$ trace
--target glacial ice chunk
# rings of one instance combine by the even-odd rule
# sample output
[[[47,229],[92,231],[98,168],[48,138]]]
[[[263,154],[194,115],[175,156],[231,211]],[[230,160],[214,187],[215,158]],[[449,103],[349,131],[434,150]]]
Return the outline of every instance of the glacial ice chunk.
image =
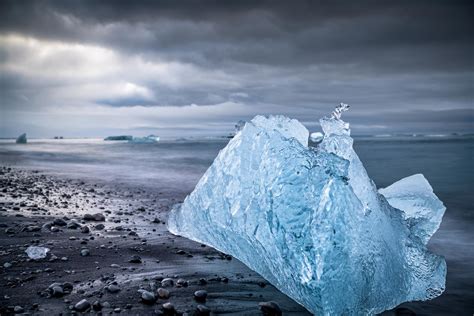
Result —
[[[316,148],[308,147],[308,130],[299,122],[283,116],[257,116],[245,125],[219,154],[188,197],[170,211],[168,227],[171,232],[208,245],[232,255],[260,274],[280,290],[317,315],[352,315],[380,313],[407,301],[431,299],[441,294],[445,289],[446,264],[444,259],[428,251],[426,244],[441,222],[445,207],[434,194],[426,179],[420,175],[405,178],[379,192],[353,149],[349,125],[341,119],[341,113],[349,108],[342,103],[331,115],[320,120],[325,136]]]
[[[17,139],[16,138],[16,143],[21,144],[26,144],[27,142],[27,137],[26,133],[22,133],[24,134],[19,135]]]
[[[50,250],[49,248],[36,246],[29,246],[25,251],[30,259],[36,259],[34,260],[46,258],[47,254]]]

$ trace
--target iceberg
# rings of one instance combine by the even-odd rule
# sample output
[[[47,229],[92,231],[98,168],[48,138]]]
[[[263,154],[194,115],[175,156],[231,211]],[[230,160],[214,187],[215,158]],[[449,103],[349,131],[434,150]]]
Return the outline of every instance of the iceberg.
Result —
[[[134,137],[128,142],[137,143],[155,143],[159,141],[161,139],[157,136],[153,135],[148,135],[150,136],[140,137]]]
[[[16,143],[21,144],[26,144],[27,142],[27,137],[26,133],[21,134],[16,140]]]
[[[375,315],[407,301],[428,300],[437,297],[444,291],[447,267],[444,258],[428,251],[427,243],[440,224],[445,208],[423,175],[416,175],[403,179],[384,189],[377,190],[353,148],[349,124],[342,120],[341,115],[349,106],[341,103],[331,115],[320,120],[324,135],[322,142],[315,147],[308,147],[308,131],[299,121],[282,116],[257,116],[245,125],[218,155],[190,195],[170,211],[168,225],[169,232],[206,244],[235,257],[261,275],[280,290],[316,315]]]
[[[134,138],[130,135],[120,135],[116,136],[109,136],[104,139],[106,141],[129,141],[133,139]]]

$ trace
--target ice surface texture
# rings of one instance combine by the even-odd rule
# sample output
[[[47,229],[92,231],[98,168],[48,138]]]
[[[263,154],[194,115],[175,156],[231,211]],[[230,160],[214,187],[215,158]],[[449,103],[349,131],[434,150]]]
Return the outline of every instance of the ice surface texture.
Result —
[[[50,250],[49,248],[36,246],[29,246],[25,251],[30,259],[41,259],[46,258],[47,254]]]
[[[325,136],[317,148],[308,147],[308,131],[301,123],[283,116],[256,117],[239,132],[220,153],[189,196],[169,214],[168,227],[171,232],[211,246],[221,251],[232,255],[260,274],[279,289],[314,313],[320,315],[351,315],[379,313],[406,301],[431,299],[441,294],[445,288],[446,264],[444,259],[428,251],[426,245],[431,236],[438,228],[445,209],[422,174],[408,177],[378,192],[352,147],[349,125],[340,119],[340,114],[348,108],[337,108],[331,117],[326,117],[320,120]]]

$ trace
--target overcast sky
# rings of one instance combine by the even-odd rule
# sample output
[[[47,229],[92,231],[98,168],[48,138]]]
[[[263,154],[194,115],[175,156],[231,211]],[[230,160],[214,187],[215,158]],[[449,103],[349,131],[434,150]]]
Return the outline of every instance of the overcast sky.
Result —
[[[1,1],[0,5],[0,137],[15,136],[26,131],[31,137],[70,136],[103,136],[122,133],[140,135],[151,133],[168,136],[227,134],[238,119],[248,120],[257,114],[285,114],[303,121],[311,130],[317,130],[317,120],[342,101],[353,106],[345,117],[352,125],[353,133],[425,132],[474,131],[473,121],[474,71],[473,54],[474,14],[472,1],[241,1]]]

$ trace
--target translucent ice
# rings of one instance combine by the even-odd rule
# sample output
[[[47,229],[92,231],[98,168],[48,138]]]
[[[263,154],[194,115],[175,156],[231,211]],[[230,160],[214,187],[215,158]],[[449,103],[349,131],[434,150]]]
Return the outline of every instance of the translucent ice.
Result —
[[[256,117],[244,126],[220,153],[189,196],[169,214],[168,227],[171,232],[211,246],[235,257],[260,274],[279,289],[314,313],[326,315],[344,315],[377,314],[407,301],[432,299],[443,292],[445,284],[446,264],[443,258],[427,251],[426,244],[439,225],[445,209],[423,176],[417,175],[406,178],[378,192],[352,147],[349,124],[341,120],[341,113],[349,107],[342,103],[331,115],[320,120],[325,136],[317,148],[308,147],[308,131],[300,122],[282,116]]]
[[[25,251],[30,259],[36,259],[34,260],[46,258],[47,254],[50,250],[49,248],[36,246],[29,246]]]

